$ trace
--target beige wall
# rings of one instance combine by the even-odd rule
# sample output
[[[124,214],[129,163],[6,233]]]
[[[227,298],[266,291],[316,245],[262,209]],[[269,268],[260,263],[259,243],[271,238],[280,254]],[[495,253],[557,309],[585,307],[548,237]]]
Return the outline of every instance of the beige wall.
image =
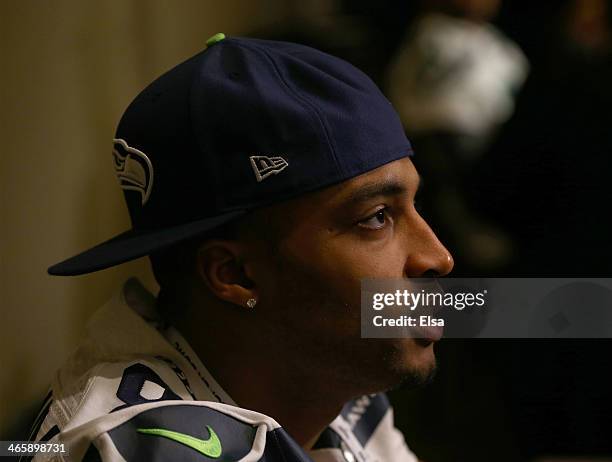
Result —
[[[84,323],[93,310],[104,302],[122,279],[131,274],[142,275],[154,289],[145,259],[88,276],[61,278],[46,276],[46,267],[128,228],[127,214],[112,169],[110,149],[114,128],[123,110],[140,89],[166,69],[202,49],[207,38],[217,32],[240,34],[276,21],[288,12],[284,0],[227,0],[207,1],[185,0],[43,1],[7,1],[0,2],[2,77],[2,152],[0,156],[0,366],[0,440],[24,414],[24,410],[40,399],[55,369],[75,346]]]

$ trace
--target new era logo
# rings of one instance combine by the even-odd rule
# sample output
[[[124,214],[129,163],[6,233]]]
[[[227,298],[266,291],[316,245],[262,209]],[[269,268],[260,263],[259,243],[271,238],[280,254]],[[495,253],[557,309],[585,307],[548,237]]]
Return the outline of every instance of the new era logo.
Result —
[[[251,156],[250,158],[251,164],[258,182],[260,182],[269,176],[280,172],[288,166],[288,162],[280,156],[273,157],[263,156]]]

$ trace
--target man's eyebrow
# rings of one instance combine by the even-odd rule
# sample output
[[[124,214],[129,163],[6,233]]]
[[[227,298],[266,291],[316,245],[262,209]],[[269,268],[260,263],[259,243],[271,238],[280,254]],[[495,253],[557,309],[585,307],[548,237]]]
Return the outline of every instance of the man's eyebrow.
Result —
[[[344,203],[359,203],[378,197],[386,197],[404,194],[408,192],[408,188],[405,182],[401,182],[394,180],[389,181],[373,183],[365,185],[358,190],[352,193],[345,199]],[[417,185],[417,190],[420,186],[421,182],[419,177]]]

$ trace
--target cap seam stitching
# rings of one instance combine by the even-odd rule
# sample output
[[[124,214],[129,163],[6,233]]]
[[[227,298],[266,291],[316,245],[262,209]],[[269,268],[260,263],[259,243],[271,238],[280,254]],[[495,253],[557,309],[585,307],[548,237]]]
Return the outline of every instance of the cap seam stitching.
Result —
[[[273,64],[274,68],[278,75],[279,79],[294,95],[298,99],[302,100],[302,102],[309,106],[316,116],[323,130],[326,139],[330,148],[334,163],[338,172],[342,173],[344,169],[341,168],[337,158],[335,146],[332,138],[329,133],[329,131],[324,119],[320,114],[316,105],[309,100],[306,96],[301,95],[286,82],[276,65],[274,61],[267,51],[264,52]]]
[[[250,46],[241,43],[240,46],[259,52],[265,56],[272,66],[279,80],[293,97],[304,107],[309,110],[310,116],[314,115],[321,127],[333,158],[336,169],[340,174],[344,170],[341,168],[337,158],[335,147],[326,125],[315,105],[306,98],[293,89],[283,77],[278,68],[274,60],[267,50],[261,50],[256,45]]]
[[[192,77],[189,90],[189,109],[188,113],[189,119],[189,125],[191,129],[191,135],[195,141],[200,153],[204,153],[208,152],[204,149],[199,136],[196,135],[196,128],[194,122],[194,115],[195,107],[193,95],[197,84],[201,81],[201,75],[199,71],[203,64],[207,49],[200,52],[199,62],[194,67],[193,73],[195,74],[195,78]],[[215,199],[215,205],[218,210],[222,202],[218,195]]]

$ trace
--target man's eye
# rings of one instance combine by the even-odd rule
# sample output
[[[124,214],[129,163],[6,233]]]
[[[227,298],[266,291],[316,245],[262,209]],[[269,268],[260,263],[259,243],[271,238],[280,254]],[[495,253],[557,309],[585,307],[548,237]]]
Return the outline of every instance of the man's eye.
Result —
[[[359,222],[358,221],[358,225],[364,228],[375,230],[384,228],[388,222],[388,218],[387,207],[380,209],[375,213],[369,217]]]

